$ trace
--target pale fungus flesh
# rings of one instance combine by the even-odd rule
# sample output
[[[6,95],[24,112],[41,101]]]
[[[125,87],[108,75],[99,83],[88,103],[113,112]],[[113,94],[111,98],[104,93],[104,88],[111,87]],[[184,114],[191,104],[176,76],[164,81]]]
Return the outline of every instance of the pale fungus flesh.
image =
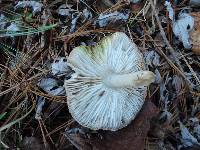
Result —
[[[147,86],[154,81],[155,77],[154,73],[145,69],[144,61],[142,53],[138,49],[136,45],[131,41],[125,33],[117,32],[110,36],[106,37],[94,47],[86,46],[80,46],[73,49],[68,58],[68,64],[75,72],[69,80],[65,80],[65,86],[67,97],[68,108],[73,118],[80,124],[91,129],[96,130],[101,129],[115,131],[128,125],[136,116],[142,107],[145,100],[146,94]]]

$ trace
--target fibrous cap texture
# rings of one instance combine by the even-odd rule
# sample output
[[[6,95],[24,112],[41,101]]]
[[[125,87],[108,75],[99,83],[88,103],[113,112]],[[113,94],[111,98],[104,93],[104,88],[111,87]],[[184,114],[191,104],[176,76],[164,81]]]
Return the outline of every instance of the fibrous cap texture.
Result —
[[[84,46],[80,46],[73,49],[69,56],[68,61],[69,64],[75,72],[69,80],[65,80],[65,85],[67,96],[67,101],[69,110],[72,116],[77,122],[83,126],[96,130],[101,129],[106,130],[110,130],[115,131],[126,126],[135,118],[137,114],[140,110],[144,102],[146,93],[146,86],[140,87],[129,86],[127,87],[120,86],[118,87],[116,83],[115,86],[109,86],[105,83],[109,76],[115,75],[116,76],[115,81],[118,77],[117,75],[129,75],[132,73],[145,70],[144,64],[144,60],[142,54],[138,49],[136,45],[130,40],[126,34],[121,32],[118,32],[106,37],[101,41],[94,47]],[[124,84],[119,82],[118,80],[119,84]]]

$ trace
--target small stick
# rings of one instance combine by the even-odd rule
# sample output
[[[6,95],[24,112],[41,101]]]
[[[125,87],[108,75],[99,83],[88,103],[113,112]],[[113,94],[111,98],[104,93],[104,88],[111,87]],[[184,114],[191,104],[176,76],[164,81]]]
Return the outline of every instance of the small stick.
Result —
[[[174,58],[175,61],[178,67],[178,68],[174,66],[174,67],[179,74],[186,80],[189,86],[189,88],[192,88],[192,84],[191,83],[187,78],[184,73],[182,66],[181,66],[179,61],[176,57],[174,49],[173,49],[168,40],[166,36],[163,28],[159,19],[159,17],[154,5],[152,1],[153,0],[149,0],[155,16],[157,22],[160,30],[160,33],[162,37],[170,52]],[[169,60],[168,61],[169,63]]]
[[[41,122],[46,132],[47,135],[49,133],[47,129],[43,120],[41,120]],[[49,138],[52,144],[55,145],[50,135],[48,135]],[[44,136],[44,138],[45,138],[45,137]]]
[[[42,126],[41,120],[38,120],[39,124],[42,134],[43,140],[45,147],[46,148],[48,148],[48,144],[46,139],[44,133]]]
[[[200,80],[195,72],[191,66],[186,59],[184,55],[180,52],[181,55],[183,60],[184,60],[189,69],[193,75],[195,79],[198,83],[200,86]]]

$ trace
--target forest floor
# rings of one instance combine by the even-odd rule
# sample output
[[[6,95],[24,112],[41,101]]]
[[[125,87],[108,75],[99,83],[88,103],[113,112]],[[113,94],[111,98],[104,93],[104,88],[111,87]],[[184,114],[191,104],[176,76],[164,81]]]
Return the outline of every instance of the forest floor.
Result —
[[[199,123],[200,115],[200,35],[200,2],[193,0],[175,0],[171,1],[141,0],[73,0],[69,1],[61,0],[21,1],[4,0],[0,0],[0,7],[0,126],[0,149],[14,149],[37,150],[47,149],[74,150],[78,149],[83,150],[163,150],[196,150],[200,149],[200,127]],[[68,110],[67,101],[64,85],[64,80],[70,77],[67,67],[67,58],[73,48],[82,45],[96,45],[102,38],[116,32],[124,32],[138,47],[143,54],[147,69],[155,73],[156,77],[156,81],[149,86],[145,104],[134,121],[126,127],[117,131],[90,130],[81,126],[73,119]],[[58,75],[59,72],[63,73]]]

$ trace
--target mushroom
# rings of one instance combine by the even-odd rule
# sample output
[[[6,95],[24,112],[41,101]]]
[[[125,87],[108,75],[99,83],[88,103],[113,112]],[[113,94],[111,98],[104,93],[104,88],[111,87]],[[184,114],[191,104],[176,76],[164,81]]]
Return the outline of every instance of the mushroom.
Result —
[[[149,71],[145,71],[144,60],[142,54],[137,47],[128,37],[125,33],[117,32],[105,38],[94,47],[86,46],[80,46],[73,49],[68,58],[68,64],[75,72],[69,80],[65,80],[65,87],[67,95],[67,100],[69,111],[74,119],[80,124],[91,129],[96,130],[101,129],[115,131],[126,126],[134,119],[144,103],[147,89],[147,86],[154,81],[155,77],[154,73]]]

